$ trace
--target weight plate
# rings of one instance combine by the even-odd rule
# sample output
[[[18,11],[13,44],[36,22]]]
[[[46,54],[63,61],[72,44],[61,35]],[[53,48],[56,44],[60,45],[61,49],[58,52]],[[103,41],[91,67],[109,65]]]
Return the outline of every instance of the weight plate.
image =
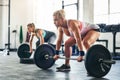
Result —
[[[88,51],[86,55],[85,62],[85,67],[89,74],[89,75],[100,78],[101,77],[105,76],[110,70],[111,68],[111,64],[105,63],[100,63],[99,61],[100,59],[107,60],[111,60],[112,59],[111,56],[110,51],[109,53],[108,49],[101,45],[93,45]]]
[[[30,58],[31,54],[29,51],[30,51],[30,48],[28,44],[24,43],[25,44],[21,44],[18,49],[17,53],[19,58]]]
[[[20,63],[25,64],[34,64],[34,59],[30,58],[20,58]]]
[[[45,59],[45,55],[54,56],[55,54],[55,50],[51,45],[47,44],[43,44],[39,46],[36,50],[34,55],[34,59],[35,63],[39,68],[46,69],[50,68],[52,66],[54,66],[52,65],[56,62],[55,61],[53,58]]]

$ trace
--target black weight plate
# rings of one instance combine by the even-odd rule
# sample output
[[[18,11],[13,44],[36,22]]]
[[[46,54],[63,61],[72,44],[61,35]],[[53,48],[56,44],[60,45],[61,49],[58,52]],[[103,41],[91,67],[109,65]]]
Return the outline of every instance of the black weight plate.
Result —
[[[30,58],[31,54],[29,51],[30,51],[30,48],[28,44],[24,43],[25,44],[21,44],[18,49],[17,53],[19,58]]]
[[[86,55],[85,61],[85,65],[86,69],[91,76],[99,78],[104,76],[109,72],[111,68],[111,64],[101,63],[100,64],[99,59],[107,60],[111,60],[112,59],[111,56],[110,51],[109,53],[108,49],[101,45],[93,45],[88,51]]]
[[[20,58],[20,63],[25,64],[34,64],[34,59],[30,58]]]
[[[52,66],[54,66],[52,65],[56,62],[55,61],[53,58],[45,59],[45,56],[46,54],[50,56],[54,56],[55,54],[55,50],[51,45],[47,44],[43,44],[39,46],[36,50],[34,56],[34,61],[35,63],[39,68],[46,69],[50,68]]]

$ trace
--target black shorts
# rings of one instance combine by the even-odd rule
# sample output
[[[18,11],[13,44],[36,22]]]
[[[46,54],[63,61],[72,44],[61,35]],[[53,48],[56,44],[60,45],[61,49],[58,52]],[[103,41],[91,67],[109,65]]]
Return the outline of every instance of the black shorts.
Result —
[[[92,29],[95,31],[100,32],[100,29]]]

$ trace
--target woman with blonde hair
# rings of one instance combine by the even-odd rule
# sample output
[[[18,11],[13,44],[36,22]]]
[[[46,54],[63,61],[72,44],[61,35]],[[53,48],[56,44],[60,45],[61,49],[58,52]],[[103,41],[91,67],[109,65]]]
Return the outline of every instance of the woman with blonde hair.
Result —
[[[56,61],[59,57],[59,51],[61,43],[63,38],[63,34],[67,35],[69,37],[67,41],[66,39],[64,46],[65,46],[65,54],[64,54],[66,58],[70,58],[72,53],[71,48],[71,46],[75,45],[76,44],[77,44],[79,51],[78,50],[79,55],[77,59],[78,63],[79,62],[83,60],[83,56],[85,55],[84,47],[87,51],[89,49],[92,44],[96,42],[96,41],[99,37],[100,36],[99,27],[98,25],[87,23],[80,21],[71,19],[67,20],[65,17],[65,11],[63,10],[58,10],[53,13],[53,17],[54,23],[57,28],[58,32],[58,38],[56,46],[56,56],[55,54],[54,58]],[[59,70],[65,71],[66,70],[70,70],[70,63],[69,59],[65,59],[65,64],[64,64],[61,66],[56,68]]]
[[[26,43],[28,41],[30,44],[30,53],[34,52],[33,51],[32,46],[33,39],[35,35],[38,39],[38,41],[36,43],[36,48],[40,45],[42,45],[44,43],[48,43],[53,44],[56,39],[56,34],[54,32],[42,29],[38,28],[39,29],[35,29],[35,27],[34,23],[29,23],[27,26],[28,31],[29,35],[28,37],[29,39],[26,38]]]
[[[46,42],[47,43],[53,44],[56,39],[56,34],[54,32],[46,30],[40,29],[35,29],[35,33],[37,38],[38,38],[38,41],[36,43],[36,47],[37,47],[42,44]]]
[[[35,29],[35,27],[34,23],[30,23],[27,25],[27,29],[26,42],[28,42],[29,44],[31,34],[34,33]]]

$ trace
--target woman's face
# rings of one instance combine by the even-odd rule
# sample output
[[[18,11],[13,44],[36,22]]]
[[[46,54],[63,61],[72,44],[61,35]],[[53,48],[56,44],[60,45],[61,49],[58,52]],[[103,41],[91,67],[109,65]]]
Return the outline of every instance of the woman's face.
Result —
[[[63,23],[61,18],[59,18],[55,16],[53,16],[53,19],[55,26],[60,27],[58,26],[62,26]]]
[[[36,33],[36,35],[37,37],[41,37],[42,35],[42,30],[39,29]]]
[[[31,27],[28,26],[27,28],[29,33],[33,32],[35,30],[33,29],[35,28]]]

